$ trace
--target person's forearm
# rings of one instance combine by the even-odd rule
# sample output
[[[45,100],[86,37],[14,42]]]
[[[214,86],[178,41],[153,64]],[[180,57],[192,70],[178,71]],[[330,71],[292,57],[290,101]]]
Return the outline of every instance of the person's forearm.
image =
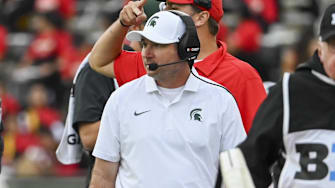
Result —
[[[144,6],[147,0],[140,0],[138,1],[130,1],[124,6],[119,15],[119,19],[112,24],[103,34],[98,40],[94,46],[90,55],[89,62],[92,68],[96,71],[100,73],[110,77],[114,77],[114,68],[113,61],[118,57],[121,52],[124,39],[130,26],[134,25],[138,25],[145,21],[146,17],[143,6]]]
[[[103,34],[98,40],[95,44],[90,55],[89,62],[91,67],[96,71],[100,73],[110,77],[114,77],[114,73],[113,62],[119,55],[121,52],[124,39],[126,34],[127,34],[128,28],[121,25],[119,19],[113,23]]]
[[[115,184],[118,170],[119,166],[119,163],[117,162],[109,162],[101,159],[97,157],[95,162],[93,170],[89,188],[115,188]]]
[[[81,141],[85,149],[89,151],[93,151],[97,137],[99,130],[100,125],[100,121],[96,121],[98,122],[90,123],[81,123],[79,127],[79,133]]]
[[[98,173],[96,170],[92,175],[92,176],[89,188],[115,188],[115,183],[114,181],[110,181],[110,179],[106,177],[103,177],[105,176],[101,173]]]

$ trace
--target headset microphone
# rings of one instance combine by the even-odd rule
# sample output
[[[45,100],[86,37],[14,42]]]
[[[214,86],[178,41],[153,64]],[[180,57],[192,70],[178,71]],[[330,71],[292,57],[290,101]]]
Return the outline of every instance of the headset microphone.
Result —
[[[165,64],[159,65],[156,63],[154,63],[148,64],[148,68],[150,71],[154,71],[158,69],[160,67],[170,65],[176,64],[184,62],[186,62],[186,60],[181,60],[179,61],[173,62]]]
[[[154,63],[150,63],[152,64],[148,64],[148,68],[150,71],[154,71],[158,69],[159,68],[158,64]]]

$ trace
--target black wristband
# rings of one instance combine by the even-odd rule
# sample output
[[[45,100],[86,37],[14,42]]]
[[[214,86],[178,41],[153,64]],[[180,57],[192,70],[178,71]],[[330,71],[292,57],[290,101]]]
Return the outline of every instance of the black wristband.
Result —
[[[120,18],[119,20],[120,24],[124,27],[130,27],[130,25],[125,25],[121,20]]]

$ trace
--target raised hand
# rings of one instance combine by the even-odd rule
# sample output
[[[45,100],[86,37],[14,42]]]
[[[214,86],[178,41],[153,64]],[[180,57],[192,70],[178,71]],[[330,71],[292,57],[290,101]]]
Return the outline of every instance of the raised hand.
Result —
[[[120,13],[119,18],[122,24],[129,26],[136,25],[140,25],[146,18],[147,17],[145,13],[144,14],[144,9],[143,7],[147,1],[148,0],[141,0],[137,1],[129,1],[127,5],[124,6]]]

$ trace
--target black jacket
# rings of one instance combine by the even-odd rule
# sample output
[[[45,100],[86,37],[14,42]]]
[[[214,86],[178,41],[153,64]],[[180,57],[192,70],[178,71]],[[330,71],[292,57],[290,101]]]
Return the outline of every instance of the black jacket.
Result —
[[[275,164],[283,164],[282,160],[284,155],[291,155],[292,147],[288,153],[286,146],[288,142],[296,146],[295,154],[297,154],[301,157],[299,162],[301,170],[293,173],[295,179],[302,178],[307,181],[311,180],[315,181],[326,177],[314,177],[312,172],[308,171],[306,166],[315,162],[316,170],[324,166],[324,171],[327,167],[320,157],[320,165],[308,157],[310,150],[299,151],[300,145],[291,140],[287,140],[283,139],[283,96],[282,79],[275,86],[271,88],[268,96],[260,107],[255,117],[252,127],[246,140],[239,146],[243,153],[255,184],[257,188],[266,188],[271,184],[271,180],[270,168]],[[312,58],[307,62],[298,67],[295,73],[291,74],[289,81],[289,122],[288,135],[293,135],[293,141],[296,134],[300,135],[308,130],[326,130],[335,131],[335,85],[327,83],[315,75],[318,74],[327,77],[316,51]],[[334,167],[327,169],[327,178],[330,171]],[[279,171],[278,175],[283,176],[282,172]],[[279,176],[275,177],[276,180]]]

